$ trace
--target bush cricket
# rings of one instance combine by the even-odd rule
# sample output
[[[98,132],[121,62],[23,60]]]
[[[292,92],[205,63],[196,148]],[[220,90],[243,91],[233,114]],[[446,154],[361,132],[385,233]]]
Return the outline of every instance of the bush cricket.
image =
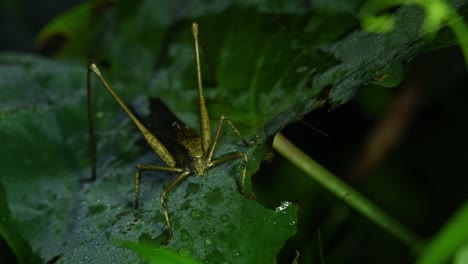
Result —
[[[178,151],[171,153],[167,139],[162,141],[155,136],[147,127],[143,125],[140,121],[115,92],[104,78],[97,66],[93,63],[89,65],[87,77],[89,138],[92,180],[96,179],[96,144],[94,136],[91,90],[91,78],[93,73],[97,76],[105,88],[117,102],[129,117],[138,129],[154,152],[155,152],[167,166],[159,166],[148,164],[137,164],[135,176],[135,194],[134,207],[136,211],[139,206],[139,187],[141,172],[143,170],[161,171],[175,173],[179,173],[178,177],[166,186],[162,192],[160,199],[168,231],[167,244],[173,236],[173,230],[169,216],[166,200],[168,195],[183,179],[192,174],[199,176],[204,176],[208,169],[227,161],[241,158],[243,162],[240,191],[243,195],[246,176],[247,164],[247,155],[242,152],[233,153],[225,155],[217,159],[213,159],[213,155],[216,148],[223,125],[225,121],[246,146],[250,145],[249,144],[234,125],[226,116],[222,115],[219,120],[214,140],[211,140],[211,131],[210,122],[203,92],[200,62],[198,38],[198,24],[194,22],[192,25],[192,33],[194,40],[198,94],[200,132],[199,136],[189,127],[172,114],[162,102],[158,99],[153,99],[150,104],[169,113],[173,116],[170,128],[174,136],[170,145],[177,147]]]

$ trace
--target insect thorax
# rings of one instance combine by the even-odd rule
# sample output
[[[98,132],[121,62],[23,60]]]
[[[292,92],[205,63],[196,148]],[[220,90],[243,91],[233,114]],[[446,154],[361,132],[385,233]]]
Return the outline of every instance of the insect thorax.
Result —
[[[198,156],[200,157],[194,157],[194,159],[192,161],[191,168],[193,172],[199,176],[204,176],[209,166],[209,163],[206,157],[202,156]]]

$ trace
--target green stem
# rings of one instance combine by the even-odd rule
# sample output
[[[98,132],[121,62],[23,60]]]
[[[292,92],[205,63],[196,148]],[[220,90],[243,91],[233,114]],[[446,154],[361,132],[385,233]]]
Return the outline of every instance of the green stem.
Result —
[[[295,165],[302,170],[313,179],[320,183],[324,187],[337,196],[342,199],[350,206],[361,213],[366,217],[393,235],[411,248],[415,254],[420,252],[423,244],[420,238],[402,225],[375,205],[369,200],[330,172],[304,153],[281,134],[277,134],[274,140],[273,147]]]

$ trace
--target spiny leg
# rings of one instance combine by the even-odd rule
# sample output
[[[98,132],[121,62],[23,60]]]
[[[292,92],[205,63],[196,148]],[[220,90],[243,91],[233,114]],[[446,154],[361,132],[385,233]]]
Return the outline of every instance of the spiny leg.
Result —
[[[161,205],[162,205],[166,223],[168,230],[168,237],[165,243],[168,244],[172,237],[173,236],[173,232],[172,227],[170,222],[168,210],[166,202],[166,197],[172,189],[191,173],[188,171],[184,171],[172,182],[163,190],[161,197]]]
[[[142,170],[151,170],[155,171],[174,172],[183,172],[184,170],[180,168],[169,167],[165,167],[148,164],[137,164],[136,168],[135,181],[135,193],[134,208],[136,211],[139,207],[139,192],[140,172]]]
[[[212,157],[213,157],[216,146],[219,139],[224,122],[225,120],[234,132],[241,140],[246,146],[250,145],[251,143],[246,140],[241,134],[235,126],[227,116],[222,115],[219,120],[217,128],[215,137],[213,141],[209,151],[208,160],[211,161]]]
[[[88,128],[89,150],[89,154],[91,165],[91,174],[90,178],[80,180],[86,182],[96,181],[96,142],[94,133],[93,116],[92,90],[92,86],[91,75],[92,71],[88,68],[87,77],[87,99],[88,105],[87,103],[88,113]]]
[[[101,82],[105,88],[120,106],[138,129],[155,153],[170,167],[176,167],[176,162],[173,156],[167,149],[151,131],[145,126],[141,122],[136,116],[117,94],[103,76],[100,71],[98,67],[93,63],[88,66],[88,95],[91,92],[90,79],[91,72],[94,72]]]
[[[192,25],[192,34],[194,38],[195,49],[195,53],[197,72],[198,93],[199,105],[200,131],[200,135],[202,143],[202,148],[205,153],[209,151],[211,139],[211,130],[210,121],[208,113],[206,106],[205,101],[202,84],[201,71],[200,61],[199,54],[198,31],[198,24],[194,22]]]
[[[246,179],[247,165],[248,159],[246,154],[242,152],[238,152],[228,156],[222,157],[216,160],[213,160],[210,165],[211,167],[216,166],[227,161],[235,159],[242,158],[243,160],[242,176],[241,181],[241,186],[240,190],[241,194],[245,195],[244,192],[245,183]],[[248,195],[246,195],[250,198],[252,197]]]

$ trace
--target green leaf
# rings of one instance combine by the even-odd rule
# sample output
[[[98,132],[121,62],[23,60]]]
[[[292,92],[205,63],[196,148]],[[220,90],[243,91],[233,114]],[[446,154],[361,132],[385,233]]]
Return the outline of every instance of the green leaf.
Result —
[[[38,35],[36,40],[38,44],[42,54],[73,58],[82,58],[82,54],[92,53],[91,47],[98,33],[96,25],[102,20],[102,14],[105,13],[109,5],[108,1],[89,1],[89,2],[76,7],[64,13],[45,26]]]
[[[17,257],[17,261],[21,263],[39,263],[39,258],[33,253],[29,243],[23,238],[17,227],[11,220],[10,212],[8,206],[6,202],[6,197],[4,188],[2,184],[0,184],[0,234],[5,240],[11,248]]]
[[[119,243],[124,247],[128,248],[136,252],[141,257],[145,259],[152,264],[193,264],[200,263],[191,258],[187,256],[180,255],[173,251],[168,249],[155,247],[155,245],[150,243],[136,243],[128,241],[124,241],[124,242]]]
[[[456,264],[460,264],[467,263],[468,261],[468,243],[465,243],[457,252],[454,258],[454,263]]]
[[[119,95],[142,117],[147,116],[147,97],[158,96],[184,121],[194,129],[198,128],[195,67],[190,22],[198,20],[203,47],[202,68],[208,105],[213,127],[221,114],[229,116],[236,124],[261,117],[240,130],[247,139],[259,138],[253,146],[244,148],[233,134],[223,135],[215,156],[242,150],[249,156],[247,190],[251,194],[250,177],[257,171],[269,151],[272,137],[283,127],[328,101],[338,105],[350,100],[360,86],[375,80],[392,70],[389,66],[405,61],[424,51],[427,43],[418,32],[422,24],[418,10],[406,7],[399,9],[394,19],[400,26],[393,32],[382,36],[360,31],[354,15],[359,7],[335,1],[336,6],[324,4],[314,11],[301,2],[278,6],[266,1],[223,1],[207,4],[197,1],[184,1],[185,9],[176,1],[118,1],[93,25],[98,37],[93,38],[92,60],[102,67],[103,73]],[[141,181],[141,209],[133,213],[134,171],[136,163],[163,164],[149,149],[126,116],[98,82],[94,80],[95,94],[96,124],[98,136],[98,181],[81,185],[79,180],[89,176],[86,100],[86,66],[80,61],[89,61],[87,52],[66,45],[60,50],[81,62],[65,62],[14,54],[0,54],[0,138],[4,139],[0,158],[1,178],[6,193],[5,200],[10,210],[10,222],[44,262],[57,259],[61,262],[134,263],[140,261],[135,253],[111,243],[115,240],[159,243],[164,241],[166,228],[159,198],[164,187],[177,176],[169,173],[144,172]],[[275,212],[238,193],[242,161],[236,160],[210,169],[205,177],[188,177],[168,197],[169,214],[174,226],[174,238],[167,247],[179,253],[188,254],[201,262],[272,263],[285,242],[296,232],[298,206],[288,203]],[[2,235],[12,249],[19,245],[10,236]]]
[[[463,258],[462,253],[466,257],[466,244],[468,240],[468,228],[466,224],[468,221],[468,204],[465,204],[458,209],[451,218],[428,243],[427,245],[420,255],[417,263],[444,263],[449,261],[451,257],[455,256],[458,250],[464,250],[459,252],[458,258]]]

